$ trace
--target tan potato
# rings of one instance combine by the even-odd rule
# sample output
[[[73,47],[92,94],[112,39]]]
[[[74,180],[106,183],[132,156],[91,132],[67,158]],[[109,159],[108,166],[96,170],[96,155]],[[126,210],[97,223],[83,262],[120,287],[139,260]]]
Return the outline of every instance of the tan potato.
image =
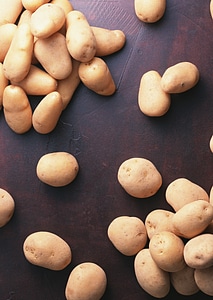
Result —
[[[17,29],[17,25],[16,25],[12,23],[6,23],[8,24],[1,25],[0,28],[0,46],[1,44],[0,51],[0,62],[3,62],[7,52],[8,52],[9,47]]]
[[[3,98],[3,106],[4,114],[6,122],[11,129],[15,132],[19,134],[22,134],[27,132],[32,126],[32,108],[31,108],[29,100],[26,94],[22,88],[14,85],[9,85],[4,89]]]
[[[61,96],[57,91],[55,91],[46,95],[39,103],[36,107],[33,113],[32,119],[32,123],[33,127],[37,132],[41,134],[45,134],[49,133],[54,130],[56,126],[61,115],[63,109],[63,105],[62,101]]]
[[[213,20],[213,0],[210,0],[210,7],[209,5],[210,11],[210,15]]]
[[[190,62],[180,62],[168,68],[163,74],[161,80],[161,86],[164,91],[171,94],[176,93],[181,93],[186,91],[190,89],[196,85],[198,83],[199,79],[199,71],[196,65]]]
[[[30,69],[32,58],[34,42],[33,34],[32,36],[31,32],[30,27],[28,23],[23,23],[18,26],[10,45],[10,46],[4,60],[3,65],[4,73],[7,78],[16,82],[23,80],[27,75]]]
[[[126,37],[123,31],[121,30],[111,30],[104,28],[93,26],[91,26],[93,32],[95,36],[96,42],[96,51],[95,56],[105,56],[110,55],[120,50],[124,47],[126,41]]]
[[[77,161],[75,157],[71,154],[66,152],[51,152],[53,153],[48,153],[42,156],[39,160],[37,164],[36,171],[36,173],[39,179],[43,182],[51,186],[58,187],[64,186],[69,184],[75,179],[77,175],[79,170],[79,166]]]
[[[208,202],[204,200],[197,200],[192,202],[185,205],[175,213],[172,219],[173,232],[177,235],[184,238],[190,239],[203,232],[211,222],[213,219],[213,206]]]
[[[138,104],[141,111],[142,112],[146,115],[152,117],[158,117],[163,115],[169,110],[171,102],[171,95],[162,90],[161,85],[161,78],[160,74],[156,71],[154,69],[143,74],[140,81],[138,96]]]
[[[170,272],[175,272],[179,271],[185,267],[184,256],[183,257],[184,244],[181,238],[177,236],[173,233],[168,231],[162,231],[153,235],[149,243],[149,248],[151,255],[153,259],[159,267],[165,271]]]
[[[167,186],[165,194],[166,200],[171,207],[176,211],[177,211],[181,208],[186,204],[200,199],[205,200],[209,203],[209,198],[208,194],[202,187],[197,184],[186,178],[181,177],[174,180]]]
[[[53,34],[61,29],[65,23],[65,21],[66,17],[63,9],[57,5],[55,5],[51,3],[47,3],[42,5],[34,12],[33,13],[31,17],[31,30],[33,35],[38,38],[45,38],[49,37]]]
[[[112,221],[108,227],[108,232],[107,230],[108,237],[109,239],[118,251],[127,256],[131,256],[134,255],[139,252],[139,251],[145,247],[147,240],[147,234],[145,226],[142,220],[137,217],[131,216],[119,216]]]
[[[3,101],[3,96],[4,90],[9,83],[9,81],[5,76],[3,70],[3,65],[0,61],[0,109],[2,109]]]
[[[209,146],[212,153],[213,153],[213,135],[212,135],[209,142]]]
[[[196,269],[194,275],[196,283],[200,290],[205,294],[211,296],[213,296],[213,283],[212,285],[213,279],[213,266],[211,266],[211,267],[203,269]]]
[[[199,289],[195,281],[194,274],[195,270],[187,265],[183,268],[183,269],[177,272],[174,272],[170,273],[171,284],[178,293],[182,295],[188,296],[196,294],[199,290]]]
[[[156,209],[152,211],[146,216],[145,223],[145,225],[149,239],[151,239],[153,235],[162,231],[168,231],[172,232],[172,227],[171,218],[173,217],[174,213],[170,211],[162,209]]]
[[[104,60],[98,57],[94,57],[90,62],[85,63],[81,63],[79,67],[79,76],[84,85],[91,90],[100,95],[107,96],[114,94],[116,90],[116,86],[112,76],[108,67]]]
[[[70,11],[74,10],[73,6],[69,0],[54,0],[50,1],[50,3],[60,6],[64,11],[66,16]]]
[[[71,249],[67,242],[57,235],[51,232],[45,231],[38,231],[28,235],[24,241],[23,246],[23,250],[25,257],[31,264],[52,270],[57,271],[61,270],[68,266],[72,259],[72,254]]]
[[[0,13],[0,25],[2,25],[8,23],[15,23],[19,16],[23,8],[22,1],[23,0],[10,0],[4,1],[6,0],[0,0],[0,8],[1,6]]]
[[[27,10],[31,11],[32,12],[36,11],[40,6],[49,2],[51,1],[49,0],[35,0],[37,1],[33,0],[22,0],[23,7]]]
[[[73,10],[68,13],[66,17],[67,30],[66,35],[67,46],[70,54],[73,58],[81,62],[89,62],[95,56],[96,50],[96,40],[93,32],[92,29],[83,13],[77,10]]]
[[[150,1],[144,0],[134,0],[134,7],[136,15],[139,19],[140,20],[147,23],[152,23],[156,22],[162,18],[165,12],[166,8],[166,0],[148,0]]]
[[[18,25],[18,26],[23,23],[28,23],[30,27],[31,20],[32,12],[33,11],[27,10],[23,10],[23,11],[20,16],[19,18]]]
[[[103,296],[105,292],[107,284],[107,279],[105,271],[101,267],[95,263],[91,262],[83,262],[75,267],[71,272],[68,279],[65,290],[65,296],[67,300],[100,300]]]
[[[13,198],[9,192],[8,192],[4,189],[0,188],[0,228],[6,225],[11,219],[14,213],[15,207],[15,202]]]
[[[136,255],[134,262],[134,269],[137,281],[144,291],[145,291],[152,296],[158,298],[163,298],[169,293],[170,287],[170,282],[169,273],[165,271],[158,267],[158,266],[153,259],[150,253],[150,249],[144,248]]]
[[[146,198],[151,196],[157,193],[162,184],[162,177],[161,175],[155,166],[150,160],[144,158],[140,158],[134,157],[136,158],[130,158],[123,162],[119,167],[117,175],[118,181],[127,193],[134,197],[139,198]]]

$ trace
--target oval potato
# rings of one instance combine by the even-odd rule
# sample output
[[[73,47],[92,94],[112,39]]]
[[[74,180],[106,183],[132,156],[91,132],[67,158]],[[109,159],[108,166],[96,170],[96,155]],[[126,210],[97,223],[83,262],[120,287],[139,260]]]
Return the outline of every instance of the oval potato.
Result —
[[[211,267],[203,269],[196,269],[194,275],[196,283],[200,290],[205,294],[211,296],[213,296],[213,284],[212,286],[213,278],[213,266],[211,266]]]
[[[40,6],[49,2],[51,0],[35,0],[37,1],[31,0],[22,0],[23,7],[27,10],[30,10],[28,11],[33,12],[37,10]]]
[[[15,207],[15,202],[13,198],[9,192],[8,192],[4,189],[0,188],[0,228],[6,225],[11,219],[14,213]]]
[[[69,0],[54,0],[50,1],[50,3],[60,6],[64,11],[66,16],[70,11],[74,10],[73,6]]]
[[[0,62],[3,62],[5,57],[7,53],[13,38],[17,29],[17,25],[16,25],[12,23],[6,23],[8,24],[1,25],[0,28],[0,43],[1,47],[0,48]]]
[[[23,8],[22,1],[23,0],[10,0],[4,1],[6,0],[0,0],[0,8],[1,6],[0,13],[0,25],[6,24],[9,23],[15,23],[19,16]]]
[[[150,1],[144,0],[134,0],[134,7],[136,15],[139,19],[140,20],[147,23],[152,23],[156,22],[162,18],[165,12],[166,8],[166,0],[148,0]]]

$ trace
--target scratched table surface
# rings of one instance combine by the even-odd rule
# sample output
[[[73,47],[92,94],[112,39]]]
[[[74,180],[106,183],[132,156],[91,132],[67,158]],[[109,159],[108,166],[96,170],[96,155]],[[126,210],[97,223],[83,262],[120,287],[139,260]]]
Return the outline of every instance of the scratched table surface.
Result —
[[[107,238],[107,227],[114,218],[121,215],[137,216],[144,221],[147,214],[155,208],[173,209],[165,201],[165,190],[170,182],[180,177],[185,177],[199,185],[209,192],[213,182],[213,156],[209,148],[209,141],[213,131],[213,22],[210,16],[208,0],[169,0],[164,16],[158,23],[146,24],[138,20],[134,12],[133,1],[117,0],[112,1],[72,0],[73,7],[84,13],[91,25],[123,30],[126,36],[125,48],[115,54],[104,58],[108,65],[117,86],[117,91],[113,96],[105,97],[96,94],[80,84],[67,108],[62,114],[55,130],[47,135],[38,134],[33,129],[22,135],[15,134],[6,124],[3,113],[0,114],[0,186],[10,192],[16,203],[15,214],[8,224],[0,229],[0,300],[63,300],[65,287],[70,272],[78,264],[87,261],[96,262],[106,271],[108,283],[103,300],[149,300],[154,298],[146,293],[137,283],[133,269],[134,257],[127,257],[118,252]],[[162,75],[166,68],[180,61],[192,61],[200,70],[200,80],[194,88],[184,93],[173,95],[171,106],[166,115],[158,118],[147,117],[138,110],[137,97],[140,78],[147,70],[155,69]],[[53,271],[32,265],[25,259],[22,249],[23,242],[28,234],[41,230],[50,231],[62,237],[71,246],[73,256],[71,264],[62,271]],[[163,184],[157,194],[147,199],[137,199],[130,196],[122,189],[117,180],[117,170],[121,163],[131,157],[143,157],[151,160],[162,174]],[[42,155],[54,151],[66,151],[71,153],[78,159],[80,170],[76,180],[66,187],[56,188],[46,185],[38,180],[35,170],[37,162]],[[201,292],[189,297],[179,295],[172,286],[165,300],[175,296],[179,299],[211,299]],[[40,97],[30,97],[32,107],[36,107]]]

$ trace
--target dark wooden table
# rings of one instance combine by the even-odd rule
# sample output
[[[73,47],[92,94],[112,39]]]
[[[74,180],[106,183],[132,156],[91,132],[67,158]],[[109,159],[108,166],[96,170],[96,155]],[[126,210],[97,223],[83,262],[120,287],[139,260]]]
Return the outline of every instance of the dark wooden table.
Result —
[[[0,229],[0,300],[63,300],[65,287],[70,271],[78,264],[85,261],[91,261],[99,264],[106,272],[108,280],[107,289],[103,299],[108,300],[143,300],[154,299],[140,288],[135,277],[133,267],[134,257],[125,257],[114,248],[107,238],[107,227],[114,218],[121,215],[133,215],[145,220],[146,215],[152,210],[158,208],[172,209],[165,201],[165,190],[169,183],[178,177],[185,177],[202,186],[208,193],[213,183],[213,155],[208,147],[213,130],[213,23],[209,11],[209,0],[169,0],[164,17],[156,24],[144,24],[137,19],[134,12],[133,1],[117,0],[112,1],[72,0],[73,7],[84,12],[91,25],[100,26],[112,29],[122,29],[126,35],[126,45],[120,52],[105,58],[117,85],[117,92],[111,97],[98,96],[81,84],[74,95],[72,101],[62,115],[56,128],[52,133],[45,135],[38,134],[33,129],[23,135],[18,135],[11,131],[6,123],[2,111],[0,117],[0,186],[10,192],[16,203],[15,213],[11,221],[4,227]],[[140,78],[144,72],[155,68],[161,75],[166,68],[180,61],[190,61],[196,64],[200,72],[200,80],[196,87],[182,94],[172,96],[172,103],[167,115],[157,118],[150,118],[140,113],[137,102],[137,96]],[[72,246],[73,260],[65,270],[56,272],[34,266],[27,262],[23,255],[22,244],[27,235],[38,230],[45,230],[53,232],[65,239]],[[163,177],[163,185],[155,196],[145,199],[137,199],[126,194],[117,181],[117,171],[120,164],[128,158],[137,156],[149,159],[157,166]],[[54,151],[67,151],[76,156],[80,166],[80,171],[75,181],[66,187],[56,188],[45,185],[38,180],[35,170],[37,162],[42,155]],[[179,295],[172,288],[165,300],[175,296],[179,299],[203,300],[212,298],[202,293],[187,297]],[[34,109],[40,98],[31,96],[30,101]]]

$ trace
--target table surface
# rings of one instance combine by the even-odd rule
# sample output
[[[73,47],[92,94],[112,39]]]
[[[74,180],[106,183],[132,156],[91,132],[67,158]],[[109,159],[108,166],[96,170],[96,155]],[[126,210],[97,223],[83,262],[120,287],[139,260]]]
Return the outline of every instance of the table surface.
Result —
[[[113,96],[105,97],[96,94],[80,84],[67,108],[62,114],[58,124],[54,131],[46,135],[38,134],[33,129],[22,135],[15,134],[7,125],[2,111],[0,118],[0,186],[10,192],[16,203],[15,214],[8,224],[0,229],[0,300],[63,300],[65,287],[70,272],[79,263],[89,261],[97,263],[106,271],[108,282],[103,300],[123,300],[127,299],[140,300],[155,299],[141,289],[136,280],[133,267],[135,257],[127,257],[118,252],[107,238],[107,227],[114,218],[121,215],[137,216],[144,221],[147,214],[155,208],[173,209],[165,201],[165,190],[170,182],[180,177],[185,177],[199,185],[209,192],[213,182],[213,156],[209,148],[209,141],[213,131],[213,92],[212,88],[213,68],[213,23],[209,11],[209,1],[195,0],[168,0],[165,14],[159,22],[152,24],[145,24],[138,20],[135,14],[133,1],[117,0],[112,1],[72,0],[73,7],[84,12],[91,25],[123,30],[126,36],[125,48],[115,54],[104,58],[108,65],[117,86],[117,91]],[[200,80],[194,88],[184,93],[173,95],[170,109],[164,116],[156,118],[144,116],[138,108],[137,97],[140,79],[143,73],[152,69],[162,74],[166,68],[180,61],[190,61],[196,64],[200,72]],[[73,257],[71,264],[63,271],[53,271],[32,265],[26,261],[22,249],[23,242],[27,235],[38,230],[52,231],[68,242],[72,249]],[[143,157],[151,160],[162,174],[163,184],[157,194],[147,199],[136,199],[124,192],[117,180],[117,171],[121,163],[131,157]],[[34,170],[41,155],[55,151],[66,151],[71,153],[77,158],[80,168],[77,178],[68,186],[57,188],[51,187],[39,181]],[[180,296],[172,287],[166,299],[175,296],[179,299],[211,299],[200,292],[192,296]],[[32,108],[36,106],[41,97],[30,97]]]

